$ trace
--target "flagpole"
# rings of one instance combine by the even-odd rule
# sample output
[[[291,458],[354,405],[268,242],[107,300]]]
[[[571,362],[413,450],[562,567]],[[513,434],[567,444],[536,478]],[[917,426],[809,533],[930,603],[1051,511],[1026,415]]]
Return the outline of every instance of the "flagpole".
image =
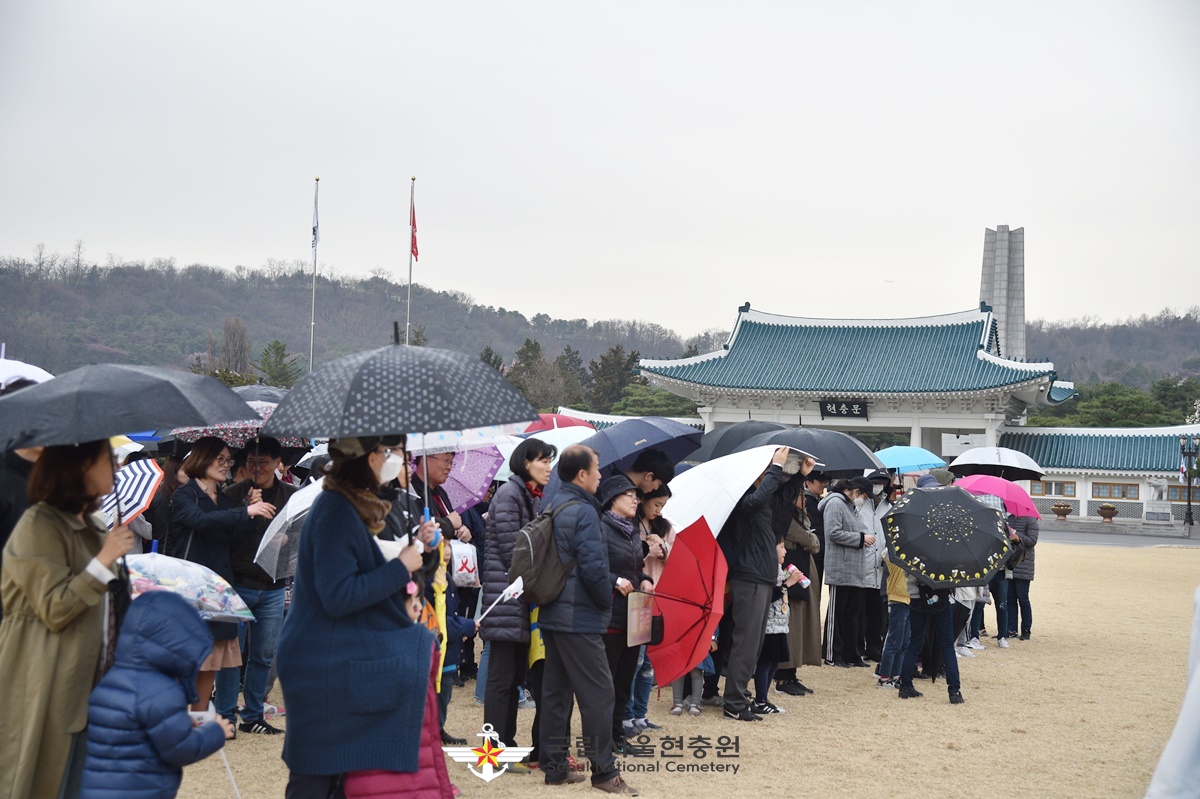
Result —
[[[315,300],[317,277],[317,247],[319,239],[318,207],[319,185],[319,177],[315,177],[314,206],[312,233],[313,268],[312,287],[311,314],[309,372],[313,372],[314,360],[315,334]]]
[[[411,323],[411,298],[412,276],[413,256],[411,242],[415,237],[415,210],[414,206],[415,194],[415,183],[416,177],[412,175],[410,189],[410,241],[408,267],[408,275],[405,342],[406,346],[410,343]]]

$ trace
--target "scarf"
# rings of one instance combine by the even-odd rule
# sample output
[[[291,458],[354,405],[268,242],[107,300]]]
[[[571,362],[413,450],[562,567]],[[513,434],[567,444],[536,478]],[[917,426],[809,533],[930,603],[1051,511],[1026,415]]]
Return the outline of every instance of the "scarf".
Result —
[[[330,476],[326,476],[323,485],[323,489],[335,491],[343,496],[352,503],[356,511],[371,533],[376,535],[384,530],[384,520],[392,508],[392,503],[376,496],[368,490],[342,484]]]
[[[633,519],[620,516],[609,510],[604,512],[606,517],[616,526],[625,533],[627,537],[631,538],[635,535],[634,523]]]
[[[542,488],[536,483],[532,481],[527,481],[525,484],[531,496],[535,499],[544,499],[544,494]]]

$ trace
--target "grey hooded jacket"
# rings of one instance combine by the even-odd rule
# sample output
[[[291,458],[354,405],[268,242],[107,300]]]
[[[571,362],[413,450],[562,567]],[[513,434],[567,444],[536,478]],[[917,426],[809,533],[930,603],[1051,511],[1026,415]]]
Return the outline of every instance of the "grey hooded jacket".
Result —
[[[864,548],[864,535],[873,534],[866,521],[851,502],[838,492],[832,492],[817,505],[823,515],[825,542],[825,564],[824,580],[827,585],[837,585],[870,588],[879,586],[879,553],[874,546]]]

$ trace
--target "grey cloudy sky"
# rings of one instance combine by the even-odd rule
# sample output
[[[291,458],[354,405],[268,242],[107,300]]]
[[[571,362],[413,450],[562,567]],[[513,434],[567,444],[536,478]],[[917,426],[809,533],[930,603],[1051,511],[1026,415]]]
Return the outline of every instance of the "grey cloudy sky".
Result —
[[[1089,315],[1108,320],[1200,303],[1195,237],[1200,206],[1200,3],[1184,0],[974,3],[886,2],[213,2],[6,0],[0,9],[0,255],[28,256],[38,242],[65,253],[81,238],[91,260],[175,257],[178,263],[260,267],[267,259],[308,259],[313,177],[321,176],[321,263],[345,274],[383,268],[405,278],[409,175],[416,175],[420,257],[415,280],[438,289],[465,291],[485,304],[568,318],[641,318],[688,333],[730,325],[741,301],[774,313],[842,317],[911,316],[963,310],[977,300],[984,227],[1025,227],[1029,317],[1059,319]]]

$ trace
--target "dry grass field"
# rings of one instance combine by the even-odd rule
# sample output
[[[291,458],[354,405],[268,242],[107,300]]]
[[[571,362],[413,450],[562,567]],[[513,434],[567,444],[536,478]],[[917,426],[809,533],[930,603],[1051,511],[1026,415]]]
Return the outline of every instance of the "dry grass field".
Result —
[[[800,678],[817,692],[801,699],[779,694],[772,700],[788,711],[755,724],[727,721],[710,707],[699,718],[669,716],[670,692],[652,696],[651,717],[669,729],[660,735],[738,736],[740,744],[737,773],[628,773],[628,781],[648,797],[904,797],[1141,797],[1176,719],[1185,685],[1192,594],[1200,577],[1200,548],[1116,548],[1043,543],[1038,549],[1037,576],[1031,591],[1034,617],[1033,638],[1003,651],[991,645],[974,660],[960,660],[965,705],[950,706],[943,683],[917,682],[925,697],[899,701],[894,690],[876,689],[867,669],[806,668]],[[242,735],[225,749],[244,798],[282,797],[287,773],[279,756],[283,738]],[[593,795],[587,784],[553,789],[543,785],[539,775],[504,775],[488,784],[469,773],[465,765],[449,761],[450,774],[467,799],[506,799],[531,796]],[[218,756],[187,769],[180,796],[189,799],[234,796]],[[448,729],[473,740],[483,720],[468,685],[452,703]],[[533,712],[522,711],[520,719],[527,738]],[[626,758],[627,764],[667,761]]]

